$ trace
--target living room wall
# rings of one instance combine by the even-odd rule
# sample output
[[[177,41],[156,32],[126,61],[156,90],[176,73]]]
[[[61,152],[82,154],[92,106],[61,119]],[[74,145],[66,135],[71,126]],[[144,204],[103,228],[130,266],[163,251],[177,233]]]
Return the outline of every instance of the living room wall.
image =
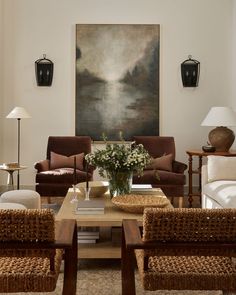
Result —
[[[34,162],[45,158],[47,139],[49,135],[75,135],[75,24],[161,24],[161,48],[160,59],[161,63],[160,76],[160,134],[174,136],[176,141],[177,159],[181,161],[187,162],[186,149],[193,148],[199,148],[206,143],[208,133],[210,128],[200,126],[201,122],[211,106],[233,104],[231,83],[232,65],[231,55],[232,39],[232,14],[233,0],[224,1],[220,0],[122,0],[118,1],[104,0],[19,0],[3,0],[4,26],[1,36],[2,40],[4,61],[4,70],[2,80],[1,105],[0,105],[2,121],[0,132],[2,143],[1,162],[16,161],[17,149],[16,145],[17,133],[17,124],[15,120],[3,119],[15,106],[24,106],[31,115],[32,119],[22,120],[21,129],[21,163],[29,167],[21,173],[21,183],[29,185],[34,183],[35,171],[33,167]],[[180,75],[180,65],[190,54],[201,63],[201,70],[199,88],[183,88]],[[34,61],[42,57],[44,53],[54,62],[54,79],[51,87],[37,87],[34,72]],[[1,183],[6,183],[6,174],[0,173]]]
[[[3,27],[3,0],[0,0],[0,64],[3,65]],[[3,108],[3,72],[1,69],[0,74],[0,110],[4,109]],[[1,136],[3,133],[3,127],[2,129],[3,123],[3,119],[0,113],[0,162],[2,162],[2,153],[3,141],[3,137]]]

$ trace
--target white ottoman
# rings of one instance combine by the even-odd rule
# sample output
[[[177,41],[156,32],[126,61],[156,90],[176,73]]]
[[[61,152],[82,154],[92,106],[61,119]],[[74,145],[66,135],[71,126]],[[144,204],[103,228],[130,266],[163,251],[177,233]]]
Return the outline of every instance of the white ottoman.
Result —
[[[27,209],[24,205],[17,203],[0,203],[0,210],[3,209]]]
[[[8,191],[2,194],[0,198],[0,203],[18,203],[23,205],[28,209],[41,209],[41,201],[40,196],[36,191],[30,190],[11,190],[13,191]]]

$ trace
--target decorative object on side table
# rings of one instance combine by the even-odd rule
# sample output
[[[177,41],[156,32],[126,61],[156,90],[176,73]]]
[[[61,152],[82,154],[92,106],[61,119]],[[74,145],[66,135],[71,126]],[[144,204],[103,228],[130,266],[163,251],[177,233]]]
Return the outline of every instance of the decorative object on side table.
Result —
[[[143,170],[150,161],[150,157],[148,153],[144,148],[142,144],[134,145],[131,143],[125,143],[122,137],[121,132],[120,134],[121,143],[108,143],[107,138],[103,135],[104,140],[106,145],[105,149],[97,150],[94,152],[86,155],[86,161],[90,164],[98,168],[100,176],[107,178],[109,182],[109,188],[111,197],[127,194],[131,192],[132,179],[132,175],[134,171],[141,175]]]
[[[208,136],[210,144],[216,148],[216,151],[221,152],[227,152],[233,144],[235,137],[234,132],[230,129],[226,127],[229,126],[236,126],[236,114],[231,108],[227,107],[212,107],[205,118],[201,124],[203,126],[220,126],[210,131],[210,132]]]
[[[217,149],[213,146],[208,144],[209,145],[203,146],[202,145],[202,150],[205,152],[215,152],[216,150]]]
[[[22,119],[31,118],[31,117],[27,111],[22,107],[15,107],[7,116],[6,118],[15,119],[17,119],[18,123],[17,126],[18,124],[17,143],[18,141],[17,148],[17,159],[18,167],[20,167],[20,120]],[[17,189],[21,188],[20,187],[20,172],[18,169],[17,180]]]

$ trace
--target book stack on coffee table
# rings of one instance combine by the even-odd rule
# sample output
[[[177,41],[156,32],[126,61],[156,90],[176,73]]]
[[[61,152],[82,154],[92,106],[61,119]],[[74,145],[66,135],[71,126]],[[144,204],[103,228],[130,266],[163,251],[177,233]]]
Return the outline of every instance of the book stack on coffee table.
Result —
[[[81,215],[85,215],[104,214],[105,202],[103,199],[92,199],[88,200],[83,200],[78,202],[77,208],[75,213]]]
[[[96,243],[96,242],[99,238],[99,227],[78,227],[78,233],[77,231],[78,239],[78,243],[81,244],[86,244],[90,243],[92,244]]]

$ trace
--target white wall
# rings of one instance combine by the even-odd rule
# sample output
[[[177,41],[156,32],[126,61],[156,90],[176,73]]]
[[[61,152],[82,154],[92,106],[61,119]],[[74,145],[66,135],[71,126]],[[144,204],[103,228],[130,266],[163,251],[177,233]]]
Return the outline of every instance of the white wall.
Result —
[[[3,143],[3,139],[2,135],[3,133],[2,119],[3,101],[3,72],[1,69],[0,74],[0,162],[2,162],[3,154],[3,148],[2,150]],[[0,64],[3,65],[3,26],[3,0],[0,0]]]
[[[4,6],[4,32],[3,37],[4,55],[3,100],[1,114],[5,117],[15,105],[25,107],[32,116],[32,119],[22,120],[22,139],[21,162],[30,168],[21,173],[21,184],[33,184],[35,172],[33,166],[33,162],[45,158],[47,139],[49,135],[74,135],[75,123],[75,23],[107,24],[161,24],[161,93],[160,97],[161,135],[173,135],[176,141],[177,159],[187,162],[185,150],[191,148],[199,148],[206,143],[209,128],[199,126],[201,122],[212,105],[225,105],[232,102],[225,99],[230,97],[231,89],[230,79],[231,73],[231,59],[230,52],[231,44],[232,8],[234,0],[121,0],[117,1],[113,0],[3,0]],[[182,87],[180,76],[180,64],[190,54],[201,62],[201,71],[199,87],[192,89]],[[52,87],[37,87],[34,72],[34,61],[41,57],[45,53],[54,63],[55,69]],[[16,121],[4,119],[3,130],[0,129],[3,140],[3,155],[0,160],[5,162],[16,160]],[[1,173],[2,178],[7,177]]]

